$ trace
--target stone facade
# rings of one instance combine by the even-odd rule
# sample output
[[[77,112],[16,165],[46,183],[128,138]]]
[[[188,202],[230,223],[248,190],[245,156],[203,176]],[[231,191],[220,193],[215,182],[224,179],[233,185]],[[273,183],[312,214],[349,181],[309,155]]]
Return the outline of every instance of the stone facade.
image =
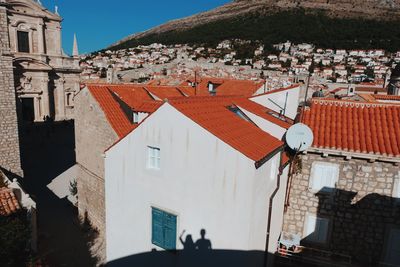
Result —
[[[8,30],[9,50],[13,56],[15,88],[18,96],[18,105],[20,112],[21,118],[27,121],[43,121],[45,117],[50,117],[56,120],[73,119],[73,102],[74,96],[79,90],[79,75],[80,73],[78,57],[69,57],[63,52],[61,44],[61,24],[62,18],[57,14],[51,13],[37,2],[32,0],[16,1],[6,0],[2,0],[7,12],[7,23],[2,26],[2,31]]]
[[[76,112],[81,115],[76,117],[75,122],[76,156],[76,160],[79,167],[77,183],[78,183],[78,206],[80,217],[87,217],[94,227],[100,230],[100,232],[104,232],[105,228],[105,212],[104,155],[104,151],[114,143],[119,138],[109,124],[102,110],[87,88],[85,88],[76,96],[75,105]]]
[[[7,25],[7,13],[6,8],[0,0],[0,80],[0,167],[11,174],[18,176],[23,176],[20,159],[19,136],[16,106],[16,98],[14,84],[12,58],[9,48]]]
[[[301,162],[298,173],[292,179],[288,207],[284,217],[283,232],[300,235],[303,245],[343,255],[348,255],[352,262],[360,263],[364,266],[375,266],[385,258],[388,235],[391,229],[400,227],[399,178],[399,167],[392,163],[380,162],[371,162],[366,159],[351,159],[347,160],[343,157],[328,156],[327,157],[312,153],[300,156]],[[319,163],[337,167],[338,173],[335,189],[316,192],[311,189],[311,181],[314,174],[313,166]],[[329,220],[326,243],[314,243],[307,240],[306,225],[306,217],[310,215]]]

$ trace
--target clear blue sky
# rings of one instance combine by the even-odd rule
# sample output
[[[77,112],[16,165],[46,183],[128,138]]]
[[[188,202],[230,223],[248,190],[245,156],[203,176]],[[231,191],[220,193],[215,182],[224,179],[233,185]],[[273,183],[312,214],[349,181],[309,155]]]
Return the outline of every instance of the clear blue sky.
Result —
[[[73,37],[75,31],[77,35],[80,53],[90,52],[104,48],[116,41],[133,33],[140,32],[173,19],[184,17],[200,12],[205,11],[229,2],[231,0],[147,0],[143,1],[139,0],[112,0],[108,1],[104,0],[41,0],[42,4],[51,11],[54,11],[54,6],[58,5],[60,14],[64,20],[62,24],[63,30],[63,45],[65,52],[70,53],[72,49]]]

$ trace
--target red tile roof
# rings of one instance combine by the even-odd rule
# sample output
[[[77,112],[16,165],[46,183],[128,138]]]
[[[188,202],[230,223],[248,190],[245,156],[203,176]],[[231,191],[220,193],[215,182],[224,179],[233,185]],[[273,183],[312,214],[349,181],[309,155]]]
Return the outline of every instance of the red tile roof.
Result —
[[[208,86],[209,82],[213,83],[216,90],[216,96],[229,96],[233,95],[248,96],[246,97],[252,96],[262,87],[264,83],[255,81],[227,79],[217,78],[202,77],[197,80],[198,83],[197,88],[195,95],[200,96],[209,96],[210,94],[208,90]],[[187,85],[187,81],[181,84],[183,85]],[[195,81],[193,79],[188,81]]]
[[[304,110],[302,116],[302,121],[312,129],[314,134],[314,140],[313,147],[323,149],[331,149],[351,152],[400,157],[400,106],[380,103],[370,103],[349,101],[327,100],[313,100],[310,107]]]
[[[283,142],[275,138],[269,134],[263,131],[252,123],[242,119],[227,108],[227,105],[238,98],[222,97],[194,97],[192,98],[186,98],[171,100],[169,103],[179,111],[212,134],[249,158],[256,162],[260,161],[270,154],[283,146]]]
[[[114,97],[111,91],[106,86],[88,85],[87,87],[92,95],[99,104],[105,115],[109,123],[119,137],[123,136],[130,132],[135,126],[131,123],[119,104]]]
[[[137,85],[106,85],[105,87],[109,88],[111,91],[118,95],[119,98],[133,109],[135,109],[140,106],[143,102],[144,101],[149,101],[154,100],[154,99],[143,86]]]
[[[0,188],[0,216],[8,216],[15,213],[21,209],[20,205],[15,195],[12,190],[4,187],[5,188]]]
[[[385,93],[386,95],[387,91],[386,88],[378,87],[373,87],[361,86],[357,86],[355,89],[356,92],[365,92],[376,93],[374,92],[381,93]]]
[[[359,94],[363,99],[369,102],[376,102],[385,101],[389,101],[394,104],[400,104],[400,96],[394,95],[388,95],[370,94]],[[396,103],[397,102],[399,103]]]
[[[156,96],[161,100],[162,100],[173,97],[182,97],[186,96],[176,87],[172,86],[146,86],[145,88],[152,94]]]
[[[135,111],[147,113],[152,113],[156,111],[163,103],[162,101],[145,101],[139,106],[135,110]]]

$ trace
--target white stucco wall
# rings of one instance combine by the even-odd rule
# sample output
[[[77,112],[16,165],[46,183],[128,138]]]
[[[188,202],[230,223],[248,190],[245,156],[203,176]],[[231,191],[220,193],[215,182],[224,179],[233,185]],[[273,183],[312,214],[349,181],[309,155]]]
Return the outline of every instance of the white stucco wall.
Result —
[[[283,222],[283,215],[286,193],[286,188],[288,179],[289,169],[289,164],[282,172],[280,179],[280,189],[273,199],[273,211],[272,215],[270,233],[269,252],[272,253],[276,252],[277,244],[277,240],[279,240],[279,237],[282,230]]]
[[[266,233],[269,198],[276,186],[276,177],[270,178],[272,159],[258,169],[254,167],[254,162],[221,141],[166,103],[135,130],[115,146],[106,152],[106,180],[106,214],[107,260],[109,261],[143,252],[149,252],[154,248],[162,250],[151,243],[151,207],[156,207],[177,215],[177,249],[183,248],[178,239],[183,230],[192,235],[195,242],[200,236],[200,230],[205,229],[214,249],[253,250],[265,250]],[[147,145],[159,147],[161,151],[161,170],[157,171],[146,169]],[[278,153],[274,158],[279,162]]]
[[[300,91],[300,86],[283,91],[281,91],[274,93],[270,93],[253,97],[249,100],[251,100],[266,107],[279,113],[282,110],[278,106],[274,104],[271,100],[273,101],[281,107],[284,108],[286,99],[286,95],[288,94],[286,108],[285,116],[291,119],[295,119],[297,114],[297,110],[299,105]]]
[[[280,140],[282,140],[285,133],[288,130],[275,124],[259,116],[254,114],[239,106],[240,110],[258,126],[259,128]]]

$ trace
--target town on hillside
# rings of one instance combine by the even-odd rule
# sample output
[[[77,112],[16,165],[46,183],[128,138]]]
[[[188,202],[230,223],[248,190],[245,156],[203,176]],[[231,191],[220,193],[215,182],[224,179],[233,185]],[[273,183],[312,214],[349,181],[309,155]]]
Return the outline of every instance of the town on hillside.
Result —
[[[198,44],[152,44],[117,50],[107,49],[83,55],[79,53],[79,39],[74,35],[70,56],[62,48],[61,32],[63,20],[57,9],[50,11],[38,0],[0,0],[0,247],[0,266],[11,267],[149,266],[186,267],[221,266],[290,267],[300,266],[325,267],[394,267],[400,265],[400,53],[378,49],[327,49],[308,43],[284,42],[267,46],[258,41],[235,38],[224,40],[213,46]]]

